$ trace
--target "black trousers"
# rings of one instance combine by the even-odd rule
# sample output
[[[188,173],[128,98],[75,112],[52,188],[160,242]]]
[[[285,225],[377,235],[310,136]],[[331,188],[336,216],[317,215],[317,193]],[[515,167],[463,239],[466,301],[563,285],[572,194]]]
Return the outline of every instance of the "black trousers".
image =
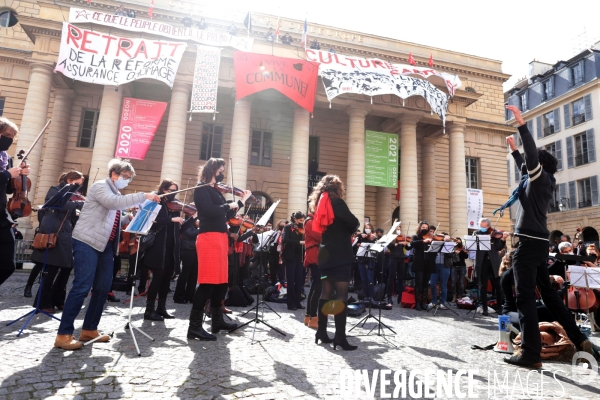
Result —
[[[178,279],[174,294],[174,299],[180,300],[184,300],[190,303],[193,302],[194,295],[196,290],[198,271],[198,261],[196,249],[182,249],[181,254],[182,268],[181,273]]]
[[[166,299],[169,292],[171,279],[174,269],[174,262],[172,249],[167,248],[165,255],[163,264],[161,268],[152,269],[152,278],[147,295],[147,301],[152,304],[153,304],[156,299],[158,293],[158,299]]]
[[[496,308],[499,310],[503,303],[502,288],[500,281],[500,277],[495,275],[490,260],[486,257],[483,261],[481,269],[481,273],[480,282],[481,283],[480,292],[483,310],[486,311],[488,310],[487,301],[487,297],[488,293],[487,288],[487,283],[489,279],[492,283],[492,287],[495,293],[497,304]]]
[[[309,293],[307,300],[306,315],[313,317],[317,317],[318,302],[321,295],[322,289],[321,273],[318,264],[311,264],[307,267],[310,268],[311,274],[311,285]]]
[[[532,361],[540,361],[541,343],[537,311],[535,289],[537,285],[545,305],[555,318],[564,328],[572,342],[578,346],[588,338],[578,329],[571,314],[556,291],[551,286],[547,267],[548,241],[520,237],[517,249],[513,257],[513,269],[516,291],[516,302],[519,314],[522,337],[522,343],[523,355]]]
[[[15,255],[14,251],[15,243],[14,233],[10,225],[4,227],[0,227],[0,285],[6,281],[15,271]]]
[[[28,286],[33,286],[34,283],[41,271],[43,266],[43,263],[35,263],[30,273],[27,283]]]
[[[394,288],[399,297],[401,298],[404,288],[405,265],[404,259],[395,258],[391,258],[388,265],[387,288],[387,297],[391,299]],[[398,282],[398,286],[396,286],[396,282]]]
[[[301,295],[304,283],[304,267],[301,258],[296,258],[294,259],[284,259],[287,282],[287,303],[288,307],[296,307],[301,301]]]
[[[114,255],[113,264],[113,271],[112,280],[114,283],[114,279],[115,279],[117,274],[121,269],[121,256],[119,255],[115,256]],[[111,293],[114,289],[111,282]]]
[[[40,296],[40,292],[41,290],[40,308],[45,309],[63,306],[66,298],[66,288],[71,271],[71,268],[63,268],[51,265],[46,265],[43,285],[39,288],[35,299],[32,305],[35,307],[37,303],[37,297]],[[36,263],[36,266],[39,265],[41,270],[43,263]]]
[[[423,297],[421,301],[423,302],[427,302],[428,291],[429,287],[429,281],[431,277],[431,272],[418,271],[414,272],[415,278],[415,295],[421,294]]]
[[[285,267],[283,264],[279,264],[279,252],[269,252],[269,272],[271,284],[273,286],[278,282],[284,283],[285,278]]]

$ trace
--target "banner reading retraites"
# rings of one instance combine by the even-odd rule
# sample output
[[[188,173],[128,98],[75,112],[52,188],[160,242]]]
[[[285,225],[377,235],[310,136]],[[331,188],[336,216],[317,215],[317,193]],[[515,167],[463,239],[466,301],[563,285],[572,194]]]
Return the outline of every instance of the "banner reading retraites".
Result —
[[[219,75],[219,69],[221,53],[221,49],[216,47],[201,46],[197,46],[197,53],[191,98],[190,113],[198,112],[203,113],[216,113],[217,98]]]
[[[367,130],[365,140],[365,185],[383,187],[396,188],[398,184],[398,135]]]
[[[274,89],[280,92],[292,100],[301,107],[312,113],[314,108],[318,78],[318,63],[297,59],[277,57],[269,55],[234,51],[234,65],[237,100],[254,93],[269,89]]]
[[[244,51],[252,51],[253,39],[246,37],[241,37],[233,36],[223,32],[217,32],[179,26],[175,26],[157,21],[131,18],[98,11],[94,11],[77,8],[70,8],[69,15],[69,23],[92,23],[130,31],[142,32],[184,41],[191,40],[206,45],[223,47],[227,46]]]
[[[150,146],[167,107],[167,103],[126,97],[123,101],[122,113],[117,143],[115,151],[115,157],[139,160],[144,160]]]
[[[479,226],[479,221],[483,214],[483,191],[479,189],[467,189],[467,211],[468,229],[477,229]]]
[[[182,57],[188,44],[181,42],[168,42],[159,40],[121,37],[79,28],[65,22],[63,26],[59,56],[55,70],[75,80],[104,85],[119,85],[140,79],[146,78],[158,80],[172,87]]]
[[[307,50],[307,59],[321,62],[319,69],[319,74],[322,78],[328,100],[330,101],[341,94],[348,93],[363,94],[369,96],[392,94],[404,99],[414,96],[420,96],[424,98],[431,108],[432,112],[437,114],[445,125],[446,114],[450,96],[437,88],[433,84],[426,80],[400,74],[400,71],[391,64],[377,59],[363,59],[349,58],[341,55]],[[317,53],[323,53],[328,55],[316,58]],[[322,57],[326,62],[320,61]]]

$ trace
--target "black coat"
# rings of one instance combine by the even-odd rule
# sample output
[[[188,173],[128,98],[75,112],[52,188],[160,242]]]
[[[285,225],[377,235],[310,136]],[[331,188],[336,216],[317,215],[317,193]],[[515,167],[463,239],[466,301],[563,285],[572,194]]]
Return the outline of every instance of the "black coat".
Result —
[[[179,212],[168,212],[165,201],[161,201],[161,207],[150,231],[156,232],[156,236],[153,245],[145,250],[143,257],[145,266],[151,270],[164,269],[166,257],[172,257],[175,268],[180,262],[180,249],[181,245],[180,238],[180,224],[172,221],[171,218],[180,216]],[[167,244],[168,230],[172,231],[172,236],[173,243]],[[172,247],[172,251],[167,250]]]
[[[352,214],[347,205],[342,199],[331,199],[331,203],[334,215],[334,221],[323,233],[318,255],[319,264],[319,268],[323,270],[354,262],[355,258],[352,246],[351,237],[359,226],[359,220]]]
[[[429,248],[430,245],[425,243],[421,237],[414,234],[411,241],[408,245],[407,243],[407,248],[413,249],[413,258],[412,271],[417,272],[434,273],[436,270],[435,260],[436,258],[436,253],[428,253],[426,252]]]
[[[205,186],[194,190],[194,203],[197,209],[197,212],[200,223],[200,233],[209,232],[220,232],[224,233],[228,232],[227,225],[227,220],[235,216],[236,210],[231,210],[223,195],[213,187],[209,186]],[[238,200],[238,205],[240,208],[245,205]]]
[[[181,227],[181,250],[196,250],[196,240],[200,229],[195,226],[195,218],[189,218]]]
[[[14,222],[8,211],[6,210],[6,206],[8,201],[7,194],[12,194],[13,190],[11,184],[11,174],[6,170],[2,170],[4,171],[0,171],[0,228],[4,227],[11,226]],[[9,155],[8,160],[7,170],[13,167],[12,159]]]
[[[56,247],[48,250],[48,254],[46,262],[49,265],[66,268],[72,268],[73,257],[72,250],[72,234],[73,228],[72,217],[76,212],[77,209],[81,210],[84,204],[84,201],[68,201],[61,210],[39,210],[40,224],[39,233],[58,233],[58,235]],[[46,250],[40,250],[34,249],[30,259],[35,262],[43,264]],[[47,192],[44,203],[48,201],[60,191],[66,184],[64,182],[56,186],[51,187]],[[62,228],[57,232],[63,220]]]
[[[390,259],[402,259],[406,258],[406,256],[404,252],[405,245],[401,244],[397,244],[396,240],[392,241],[388,246],[389,251],[390,249],[390,256],[389,254]]]
[[[302,259],[302,251],[303,245],[299,242],[303,240],[303,236],[296,231],[298,230],[292,229],[291,223],[285,226],[283,231],[282,242],[283,246],[282,257],[289,260],[298,259]]]

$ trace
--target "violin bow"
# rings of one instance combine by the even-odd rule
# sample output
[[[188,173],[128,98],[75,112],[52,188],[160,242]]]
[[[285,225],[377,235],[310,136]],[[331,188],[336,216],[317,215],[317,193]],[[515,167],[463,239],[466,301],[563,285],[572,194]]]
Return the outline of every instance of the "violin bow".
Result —
[[[503,214],[499,214],[497,218],[493,227],[492,228],[493,231],[495,231],[495,228],[499,220],[502,215]]]
[[[20,154],[23,154],[21,158],[21,163],[26,165],[26,162],[29,155],[35,146],[39,141],[42,137],[45,131],[50,124],[52,120],[50,119],[49,119],[36,138],[31,145],[27,152],[23,153],[20,152]]]
[[[190,190],[194,190],[200,188],[208,186],[212,186],[214,185],[210,183],[206,183],[204,184],[203,184],[188,188],[179,190],[173,192],[157,195],[160,198],[170,194],[175,194],[188,191]]]
[[[180,216],[182,218],[184,218],[185,215],[184,210],[186,202],[187,194],[188,193],[186,190],[184,197],[184,199],[182,209]],[[187,187],[188,190],[189,188],[189,186],[190,178],[188,178]]]

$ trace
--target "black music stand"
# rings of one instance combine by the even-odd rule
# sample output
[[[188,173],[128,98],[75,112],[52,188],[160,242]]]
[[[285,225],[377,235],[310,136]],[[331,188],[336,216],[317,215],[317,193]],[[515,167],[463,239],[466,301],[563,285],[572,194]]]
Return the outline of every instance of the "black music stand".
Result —
[[[456,243],[452,242],[433,241],[430,247],[429,252],[436,253],[447,254],[452,252]],[[451,308],[448,304],[446,299],[441,299],[441,284],[440,286],[440,291],[437,303],[431,308],[427,310],[428,314],[431,310],[435,310],[433,314],[435,316],[442,305],[446,306],[446,309],[458,316],[458,313]]]
[[[254,310],[255,314],[254,318],[240,325],[229,331],[230,333],[235,331],[254,322],[254,326],[252,340],[252,344],[254,344],[254,340],[257,323],[261,323],[280,334],[284,336],[288,336],[284,332],[272,326],[259,317],[259,307],[262,306],[262,315],[264,318],[264,307],[266,307],[275,313],[278,317],[282,317],[264,301],[264,293],[263,296],[263,300],[260,302],[260,287],[256,295],[256,305],[248,310],[240,316],[243,316]],[[270,236],[268,240],[264,241],[259,249],[261,256],[261,261],[259,264],[259,283],[264,271],[263,272],[264,263],[264,259],[266,252],[274,241],[276,231],[272,231],[275,232]]]
[[[465,236],[466,243],[465,244],[465,249],[468,251],[474,250],[477,251],[491,251],[491,237],[488,235],[475,235],[470,236]],[[476,316],[478,307],[481,305],[483,305],[481,297],[481,288],[482,284],[480,276],[477,276],[477,299],[474,303],[474,308],[467,312],[466,316],[472,312],[473,312],[473,319]],[[476,265],[476,258],[474,265],[475,271],[477,274]],[[482,300],[487,302],[487,298]],[[487,281],[485,284],[487,285]]]
[[[59,318],[39,308],[40,305],[45,277],[45,273],[49,249],[47,244],[45,251],[43,266],[40,275],[40,281],[37,295],[36,304],[33,310],[6,324],[6,326],[9,326],[28,316],[29,317],[19,331],[16,337],[19,337],[35,315],[40,313],[57,320],[57,321],[61,321]],[[76,184],[67,184],[54,196],[45,203],[40,209],[53,211],[56,210],[61,210],[64,206],[71,198],[74,193],[79,189],[80,185]]]

